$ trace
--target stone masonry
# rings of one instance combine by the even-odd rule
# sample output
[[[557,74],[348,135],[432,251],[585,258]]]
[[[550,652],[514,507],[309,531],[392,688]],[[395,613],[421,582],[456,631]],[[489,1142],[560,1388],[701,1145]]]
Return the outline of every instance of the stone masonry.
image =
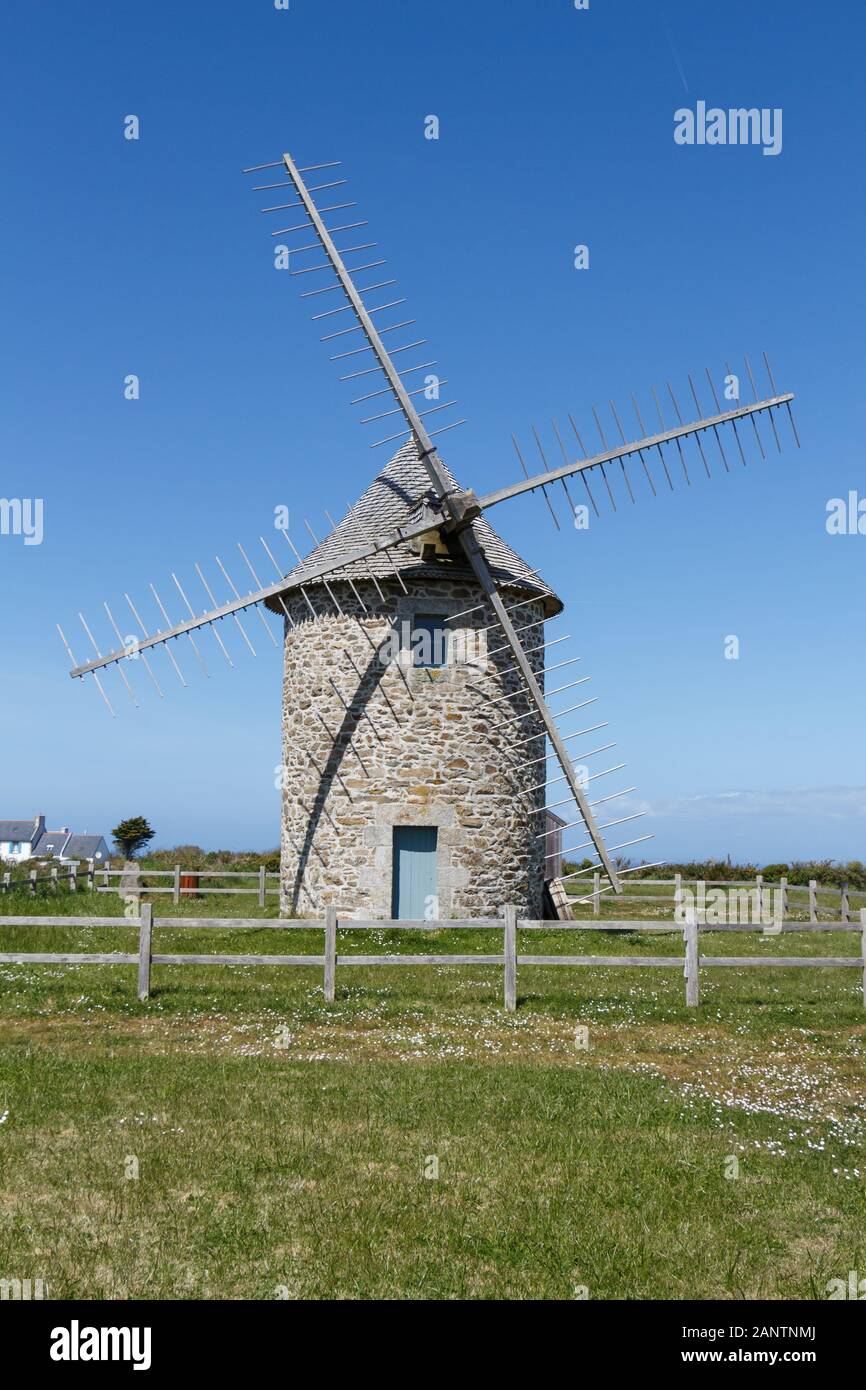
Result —
[[[437,826],[437,902],[431,918],[500,917],[504,903],[515,903],[523,916],[540,918],[543,879],[542,790],[545,745],[538,713],[515,719],[530,708],[510,654],[498,625],[473,579],[415,579],[405,576],[406,593],[397,578],[330,583],[341,612],[320,586],[308,589],[316,618],[301,593],[286,594],[283,724],[281,910],[303,916],[320,915],[328,904],[355,918],[386,919],[392,917],[392,845],[395,825]],[[450,658],[445,668],[421,668],[393,659],[394,637],[384,665],[379,653],[394,629],[402,633],[418,614],[457,615]],[[514,620],[521,627],[545,619],[541,598],[522,607]],[[543,625],[531,627],[524,645],[538,648],[545,640]],[[532,589],[502,589],[506,604],[523,602]],[[537,675],[543,665],[543,652],[529,655]]]

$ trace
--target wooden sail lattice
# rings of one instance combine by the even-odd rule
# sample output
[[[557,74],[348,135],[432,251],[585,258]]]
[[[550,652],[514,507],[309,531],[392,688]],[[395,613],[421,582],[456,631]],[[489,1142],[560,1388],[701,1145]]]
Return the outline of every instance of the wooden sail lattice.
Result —
[[[526,642],[496,575],[482,518],[497,506],[528,493],[542,493],[558,526],[551,495],[560,488],[572,515],[576,504],[568,482],[578,485],[580,502],[599,514],[601,505],[635,504],[640,488],[655,496],[679,477],[689,487],[696,475],[747,464],[747,448],[766,454],[758,421],[768,422],[776,448],[782,452],[776,417],[784,410],[798,445],[791,393],[778,393],[765,356],[771,395],[760,398],[748,358],[744,363],[754,401],[740,404],[739,380],[727,364],[718,382],[706,371],[713,412],[704,415],[695,380],[689,375],[689,390],[698,416],[686,423],[672,385],[666,383],[667,397],[651,391],[658,429],[647,428],[637,398],[630,398],[640,437],[628,439],[617,404],[610,402],[612,444],[597,410],[592,411],[601,449],[590,453],[573,417],[551,422],[547,440],[533,427],[531,448],[543,467],[533,474],[526,464],[527,446],[513,440],[524,477],[481,496],[457,485],[433,440],[465,422],[448,416],[457,400],[438,401],[438,389],[448,381],[432,374],[438,360],[426,354],[427,340],[414,335],[415,319],[404,317],[405,299],[396,293],[374,243],[359,235],[367,225],[336,192],[347,180],[330,177],[338,162],[299,167],[289,154],[245,173],[280,170],[276,182],[255,185],[255,191],[284,191],[290,199],[261,208],[266,215],[297,210],[297,221],[272,231],[272,237],[310,236],[291,248],[292,276],[301,279],[303,299],[315,307],[314,322],[327,330],[320,335],[345,382],[363,383],[352,404],[364,407],[363,423],[385,429],[372,448],[398,441],[413,444],[428,483],[404,519],[383,522],[381,533],[326,559],[305,561],[286,535],[296,561],[287,575],[264,539],[259,538],[277,578],[264,584],[243,546],[237,548],[255,587],[242,594],[219,556],[215,562],[229,595],[220,603],[199,564],[194,568],[209,605],[197,613],[177,575],[171,577],[186,615],[174,623],[154,586],[150,587],[161,625],[148,629],[131,597],[123,595],[135,622],[135,633],[125,639],[111,609],[103,605],[118,646],[103,654],[84,615],[79,616],[95,657],[79,664],[59,627],[76,678],[93,676],[107,705],[112,708],[98,673],[115,666],[135,703],[127,662],[140,659],[160,696],[163,692],[146,656],[154,648],[165,648],[180,682],[186,682],[176,657],[177,643],[184,641],[208,674],[193,634],[211,628],[224,658],[232,663],[218,626],[230,620],[254,656],[256,651],[241,619],[250,609],[277,605],[289,620],[288,595],[299,592],[315,613],[308,591],[311,584],[324,586],[329,602],[340,608],[333,582],[413,541],[437,535],[459,552],[476,579],[520,681],[521,700],[511,717],[518,721],[531,715],[541,726],[536,738],[548,741],[569,795],[588,838],[568,851],[592,848],[599,857],[589,868],[603,871],[613,892],[622,886],[614,855],[650,836],[608,847],[601,831],[637,817],[620,817],[600,825],[595,811],[609,796],[593,801],[575,768],[575,757],[560,730],[543,691],[546,658],[538,671],[531,634]],[[538,790],[546,785],[547,756],[529,747],[526,760],[539,766]],[[425,407],[431,379],[436,385],[436,403]],[[315,173],[324,181],[308,185],[305,176]],[[322,261],[298,260],[318,252]],[[325,194],[327,205],[317,204],[315,194]]]

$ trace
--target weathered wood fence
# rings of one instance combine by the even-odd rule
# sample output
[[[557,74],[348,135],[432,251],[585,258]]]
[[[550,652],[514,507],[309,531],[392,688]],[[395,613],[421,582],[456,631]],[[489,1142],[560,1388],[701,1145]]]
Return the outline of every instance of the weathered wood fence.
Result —
[[[143,1001],[149,998],[153,966],[215,965],[309,967],[322,969],[325,1001],[335,1001],[337,968],[395,966],[494,966],[504,969],[504,1006],[509,1013],[516,1010],[518,966],[666,968],[683,970],[687,1006],[696,1007],[700,1000],[700,971],[704,968],[850,968],[862,971],[863,1004],[866,1008],[866,908],[861,910],[859,923],[788,923],[764,932],[754,925],[719,925],[698,921],[690,911],[684,927],[677,923],[651,924],[641,921],[606,922],[603,930],[654,933],[682,933],[685,954],[660,956],[586,955],[533,955],[518,953],[517,932],[596,930],[592,924],[551,922],[518,919],[516,907],[506,905],[502,918],[465,921],[357,921],[350,918],[339,919],[336,908],[326,908],[325,919],[279,920],[208,918],[154,918],[152,904],[142,903],[139,917],[0,916],[0,927],[122,927],[139,929],[137,953],[64,953],[0,952],[0,963],[137,965],[139,997]],[[240,955],[162,954],[153,952],[153,931],[168,930],[298,931],[316,929],[324,932],[324,947],[322,955]],[[353,931],[397,930],[427,933],[444,930],[497,930],[503,932],[503,950],[494,954],[337,954],[338,932],[340,928]],[[859,956],[713,956],[700,954],[700,932],[736,932],[780,936],[798,932],[837,933],[846,931],[860,934]]]
[[[0,893],[22,886],[35,895],[39,887],[66,887],[73,892],[81,885],[92,891],[121,892],[122,880],[134,871],[137,876],[136,896],[169,894],[174,904],[198,896],[227,895],[257,896],[258,906],[266,906],[268,897],[279,895],[279,873],[261,868],[245,871],[184,869],[179,863],[166,870],[111,868],[110,863],[98,866],[91,861],[30,869],[27,880],[14,880],[10,870],[0,875]],[[780,894],[782,919],[791,911],[807,912],[812,923],[828,917],[846,923],[855,918],[860,904],[851,905],[850,898],[866,899],[866,890],[849,890],[848,886],[819,885],[816,880],[794,886],[784,877],[774,884],[759,874],[752,880],[686,880],[680,874],[671,879],[632,880],[635,886],[659,885],[673,889],[671,893],[634,893],[630,885],[624,897],[630,902],[672,904],[675,910],[681,909],[687,892],[693,893],[697,905],[714,889],[722,889],[727,893],[749,892],[754,895],[756,916],[759,920],[773,900],[773,891]],[[593,874],[592,889],[581,895],[579,901],[591,903],[593,917],[602,919],[602,904],[606,901],[600,873]],[[209,880],[241,880],[239,887],[212,887]],[[197,883],[183,884],[184,877],[194,878]],[[148,882],[161,879],[169,882]]]
[[[631,902],[653,903],[661,906],[671,902],[676,910],[682,907],[686,892],[692,892],[697,903],[704,901],[709,893],[718,889],[734,894],[746,891],[755,896],[757,918],[761,917],[773,900],[773,892],[780,894],[781,918],[786,919],[790,910],[808,912],[810,922],[818,922],[821,916],[838,917],[844,924],[852,919],[851,897],[866,898],[866,890],[849,889],[849,885],[819,885],[815,879],[806,884],[790,884],[787,877],[781,877],[778,882],[766,881],[761,873],[752,880],[737,881],[725,880],[688,880],[678,873],[673,879],[648,878],[631,880],[637,886],[655,884],[673,888],[673,893],[634,893],[628,888],[624,896]],[[580,895],[580,902],[591,902],[594,917],[600,917],[602,904],[605,900],[601,874],[594,872],[591,891]]]
[[[77,891],[81,877],[83,877],[88,888],[92,890],[95,886],[95,872],[93,864],[89,862],[82,875],[80,860],[43,868],[42,873],[37,866],[30,869],[25,879],[14,877],[12,871],[4,871],[0,880],[0,891],[5,892],[23,888],[35,895],[40,885],[56,888],[63,884],[72,891]]]
[[[171,894],[174,903],[202,895],[234,895],[257,896],[259,906],[266,907],[267,897],[279,894],[279,873],[266,871],[264,867],[246,871],[184,869],[179,863],[166,870],[155,870],[132,868],[112,869],[109,864],[98,866],[88,860],[83,868],[80,862],[30,869],[26,879],[15,879],[10,871],[5,871],[0,878],[0,893],[21,887],[35,895],[40,887],[58,888],[62,885],[74,892],[82,885],[89,891],[123,893],[125,880],[132,896]],[[200,880],[214,879],[246,880],[250,887],[220,887],[200,884]],[[148,878],[171,880],[162,884],[148,882]],[[194,879],[194,883],[183,884],[184,877]],[[276,880],[276,886],[268,886],[268,880]]]

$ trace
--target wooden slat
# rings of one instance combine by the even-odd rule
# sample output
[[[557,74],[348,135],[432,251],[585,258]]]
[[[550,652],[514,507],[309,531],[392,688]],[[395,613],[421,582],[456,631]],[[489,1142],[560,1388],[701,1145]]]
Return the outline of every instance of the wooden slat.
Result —
[[[179,891],[181,898],[189,896],[195,897],[221,895],[256,896],[259,890],[257,883],[247,888],[203,888],[181,887]],[[143,894],[153,895],[158,894],[174,894],[174,886],[150,886],[145,883],[141,883],[138,891]],[[279,896],[279,889],[265,889],[268,896]],[[97,892],[117,892],[115,888],[97,888]]]
[[[517,957],[516,953],[517,931],[517,912],[515,907],[508,905],[505,910],[504,939],[504,1005],[507,1012],[516,1012]]]
[[[171,955],[153,954],[152,965],[251,965],[307,966],[323,968],[325,960],[325,956],[236,955],[199,955],[189,954]]]
[[[144,1001],[149,997],[150,989],[152,938],[152,906],[144,903],[141,907],[140,918],[138,972],[138,996],[140,1001]]]
[[[686,1003],[688,1007],[698,1007],[700,1000],[700,988],[699,931],[693,908],[688,908],[687,913],[687,919],[685,927],[685,954],[684,971],[686,986]]]
[[[248,878],[258,882],[259,870],[241,871],[215,870],[207,871],[195,869],[181,869],[181,873],[194,875],[200,878]],[[140,869],[140,877],[173,877],[175,873],[175,868],[164,870]],[[100,870],[100,872],[110,877],[122,875],[126,870]],[[279,874],[274,871],[266,871],[266,878],[279,878]]]
[[[168,930],[202,929],[282,931],[323,930],[324,919],[237,919],[221,917],[160,917],[153,918],[153,927]],[[616,920],[564,922],[535,919],[518,919],[517,930],[532,932],[621,932],[682,934],[682,925],[673,921],[661,922],[622,919]],[[395,930],[434,933],[445,930],[502,930],[503,919],[454,920],[413,922],[394,920],[355,920],[340,918],[340,929],[346,931]],[[138,928],[139,918],[54,916],[42,915],[0,915],[0,926],[69,927],[107,927]],[[794,933],[860,933],[860,923],[853,921],[846,923],[785,923],[782,933],[772,932],[773,936]],[[699,922],[700,932],[765,935],[765,928],[758,924],[720,924]]]
[[[323,920],[243,919],[215,918],[154,918],[154,929],[180,931],[189,928],[195,930],[260,931],[299,931],[322,930],[324,924]]]
[[[337,960],[336,950],[337,936],[337,910],[334,905],[326,906],[325,923],[324,985],[324,995],[327,1002],[334,1002],[335,996],[336,966]]]
[[[484,930],[503,929],[503,918],[439,920],[435,921],[419,920],[374,920],[370,919],[354,920],[349,917],[341,916],[340,921],[341,930],[379,930],[436,931],[447,929],[469,930],[476,929]],[[541,925],[551,926],[549,922]]]
[[[632,967],[676,967],[683,970],[683,957],[619,956],[568,956],[564,955],[542,956],[530,956],[518,955],[517,962],[519,966],[530,965],[557,966],[556,965],[605,967],[622,965]]]
[[[700,966],[721,967],[776,967],[780,968],[795,967],[854,968],[863,969],[863,963],[860,958],[851,957],[712,957],[701,955]]]
[[[10,926],[59,927],[120,927],[137,929],[140,923],[138,917],[126,918],[122,916],[112,917],[69,917],[65,916],[55,917],[46,914],[39,916],[0,916],[0,927]]]
[[[555,878],[550,880],[548,885],[551,899],[558,919],[566,921],[572,920],[572,909],[569,897],[564,884],[560,878]],[[597,873],[594,878],[600,878]]]
[[[442,956],[426,955],[413,956],[407,955],[338,955],[335,963],[340,966],[360,965],[364,966],[379,965],[397,966],[442,965],[492,965],[503,967],[505,962],[504,955],[461,955],[455,954]]]
[[[523,931],[543,931],[557,933],[567,931],[595,932],[682,933],[684,924],[671,921],[658,923],[627,919],[623,920],[599,921],[588,920],[571,923],[548,921],[518,920],[518,930]],[[797,932],[818,932],[822,933],[859,932],[859,924],[852,922],[847,924],[833,923],[815,925],[808,923],[785,923],[782,932],[772,931],[772,937]],[[698,922],[700,932],[725,933],[742,933],[763,936],[767,934],[767,928],[759,924],[722,924]]]
[[[139,958],[137,954],[105,953],[101,954],[89,953],[85,954],[71,953],[0,953],[0,962],[22,964],[31,963],[38,964],[47,963],[90,964],[128,964],[137,965]]]
[[[154,928],[169,930],[202,929],[282,931],[323,930],[324,919],[237,919],[221,917],[158,917],[153,919]],[[534,919],[518,919],[517,930],[532,932],[621,932],[682,934],[682,925],[673,921],[656,923],[637,920],[626,920],[563,922]],[[340,929],[346,931],[396,930],[432,933],[447,930],[502,930],[503,919],[455,920],[419,922],[369,920],[357,921],[341,917]],[[54,916],[43,915],[0,915],[0,926],[69,927],[111,927],[138,928],[139,918]],[[853,921],[846,923],[786,923],[781,934],[798,933],[860,933],[860,923]],[[765,935],[765,928],[757,924],[728,924],[698,923],[701,932]]]

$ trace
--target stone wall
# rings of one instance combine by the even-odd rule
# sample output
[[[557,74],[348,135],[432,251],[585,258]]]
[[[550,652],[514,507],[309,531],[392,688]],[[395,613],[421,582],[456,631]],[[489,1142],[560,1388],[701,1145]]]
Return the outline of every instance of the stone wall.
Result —
[[[328,903],[357,918],[391,918],[393,826],[436,825],[438,904],[430,917],[461,918],[499,916],[504,903],[515,903],[523,916],[540,917],[544,843],[540,838],[544,789],[520,795],[544,780],[543,741],[521,742],[544,729],[538,714],[508,722],[528,709],[511,656],[492,614],[476,584],[453,580],[414,582],[406,577],[407,594],[396,579],[378,581],[385,602],[372,582],[331,584],[342,615],[320,585],[307,589],[316,618],[300,593],[287,598],[283,717],[281,910],[304,916],[320,915]],[[384,642],[393,655],[416,614],[461,614],[479,604],[483,607],[453,623],[455,647],[445,668],[422,668],[379,657]],[[518,628],[543,618],[543,604],[532,601],[513,615]],[[545,642],[543,625],[528,630],[523,645],[535,648]],[[543,665],[543,652],[530,657],[537,674]],[[506,594],[506,603],[524,600],[526,592]]]

